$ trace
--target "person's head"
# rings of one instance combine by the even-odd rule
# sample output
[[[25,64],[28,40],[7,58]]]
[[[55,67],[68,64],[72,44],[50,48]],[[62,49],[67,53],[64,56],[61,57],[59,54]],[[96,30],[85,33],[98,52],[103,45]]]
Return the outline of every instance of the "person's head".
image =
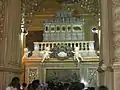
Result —
[[[32,87],[32,83],[28,84],[27,90],[28,88],[28,90]]]
[[[95,87],[88,87],[88,90],[95,90]]]
[[[65,89],[69,87],[70,84],[68,83],[64,83],[64,87]]]
[[[34,89],[38,88],[39,84],[40,84],[39,80],[35,80],[32,82],[32,86]]]
[[[79,86],[82,90],[83,89],[85,88],[85,84],[84,83],[80,83]]]
[[[24,88],[28,85],[26,83],[22,83],[22,85]]]
[[[85,85],[83,83],[76,82],[72,83],[72,84],[69,88],[69,90],[81,90],[85,88]]]
[[[20,86],[20,82],[19,84],[20,80],[18,77],[14,77],[11,82],[9,86],[13,86],[11,87],[18,88],[19,90]]]
[[[101,86],[97,89],[100,90],[108,90],[107,86]]]

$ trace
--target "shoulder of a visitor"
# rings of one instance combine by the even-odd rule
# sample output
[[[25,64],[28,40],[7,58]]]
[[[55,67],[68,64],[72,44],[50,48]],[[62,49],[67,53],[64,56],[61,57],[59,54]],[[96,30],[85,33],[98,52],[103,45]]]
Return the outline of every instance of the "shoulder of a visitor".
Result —
[[[17,89],[9,86],[8,87],[7,86],[5,90],[17,90]]]
[[[11,87],[9,85],[8,88],[7,86],[5,90],[11,90]]]

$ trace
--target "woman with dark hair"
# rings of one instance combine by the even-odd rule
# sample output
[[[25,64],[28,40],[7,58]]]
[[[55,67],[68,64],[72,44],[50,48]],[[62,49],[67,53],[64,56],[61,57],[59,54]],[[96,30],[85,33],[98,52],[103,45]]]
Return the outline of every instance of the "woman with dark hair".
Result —
[[[39,80],[34,80],[32,83],[33,90],[36,90],[40,84]]]
[[[40,85],[40,84],[39,80],[33,80],[35,81],[31,81],[33,82],[27,86],[29,87],[26,89],[31,90],[37,90],[39,85]]]
[[[7,90],[20,90],[20,79],[18,77],[14,77],[9,85],[6,89]]]

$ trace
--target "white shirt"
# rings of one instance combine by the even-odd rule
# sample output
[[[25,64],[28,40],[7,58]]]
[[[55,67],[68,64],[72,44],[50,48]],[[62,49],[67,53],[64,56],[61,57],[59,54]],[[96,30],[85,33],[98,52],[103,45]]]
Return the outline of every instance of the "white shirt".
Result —
[[[17,90],[17,88],[9,87],[8,87],[4,90]]]

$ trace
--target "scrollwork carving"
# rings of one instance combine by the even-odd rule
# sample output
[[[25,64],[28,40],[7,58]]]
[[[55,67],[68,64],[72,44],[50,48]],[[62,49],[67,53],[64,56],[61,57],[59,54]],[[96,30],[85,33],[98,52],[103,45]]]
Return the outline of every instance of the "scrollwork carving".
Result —
[[[5,35],[4,32],[4,25],[5,13],[5,0],[0,0],[0,40],[3,40]]]
[[[112,0],[112,4],[113,8],[120,6],[120,0]]]
[[[29,72],[28,76],[29,74],[28,79],[29,77],[29,82],[30,84],[33,80],[38,79],[38,68],[33,68],[35,67],[27,69],[29,70],[28,74]]]
[[[116,17],[115,21],[116,19],[117,21],[118,16],[119,18],[118,14],[115,13],[118,13],[119,8],[118,8],[120,5],[120,4],[119,0],[112,0],[112,5],[113,17]]]
[[[114,46],[113,44],[114,48],[117,48],[120,44],[120,32],[113,32],[113,38],[114,36],[113,40]]]
[[[99,17],[100,11],[99,0],[55,0],[60,4],[65,4],[63,3],[70,4],[79,4],[79,8],[80,7],[86,11],[87,11],[93,15],[94,15],[94,18],[95,16],[97,20]],[[75,9],[76,8],[71,8],[71,12],[72,11],[74,10],[74,14],[77,14],[77,11],[73,9]],[[70,9],[70,8],[69,7],[69,9]]]
[[[100,67],[98,67],[97,71],[100,73],[102,73],[106,71],[114,72],[113,71],[113,67],[111,66],[107,66],[104,64]]]
[[[114,49],[113,54],[113,59],[112,57],[113,62],[118,62],[120,58],[120,0],[112,0],[112,7],[113,21],[113,51]]]
[[[24,22],[25,20],[24,25],[25,27],[24,28],[28,29],[29,25],[31,25],[32,21],[33,14],[34,15],[37,11],[38,13],[40,9],[40,5],[43,0],[21,0],[22,3],[21,4],[22,9],[21,7],[22,14],[22,18],[24,18]]]
[[[116,31],[118,32],[114,32],[113,35],[113,51],[114,49],[113,54],[113,62],[118,61],[120,58],[120,32]]]
[[[119,30],[120,26],[120,22],[119,24],[120,16],[120,0],[112,0],[112,5],[113,19],[114,21],[113,25],[114,31],[119,31],[120,29]]]

